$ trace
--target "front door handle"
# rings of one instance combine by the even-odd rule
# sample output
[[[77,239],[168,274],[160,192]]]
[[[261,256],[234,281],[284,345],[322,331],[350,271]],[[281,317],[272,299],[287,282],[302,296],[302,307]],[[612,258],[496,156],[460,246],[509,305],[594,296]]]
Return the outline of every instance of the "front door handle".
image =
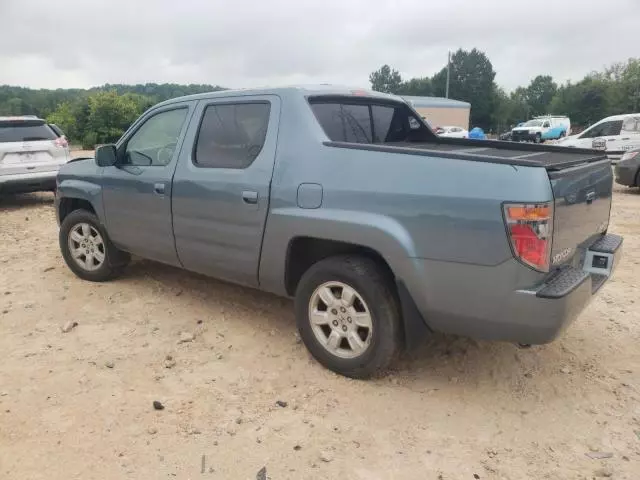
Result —
[[[164,195],[165,193],[165,183],[155,183],[154,186],[154,192],[159,195]]]
[[[244,203],[251,204],[257,204],[258,202],[258,192],[254,191],[243,191],[242,194],[242,198]]]

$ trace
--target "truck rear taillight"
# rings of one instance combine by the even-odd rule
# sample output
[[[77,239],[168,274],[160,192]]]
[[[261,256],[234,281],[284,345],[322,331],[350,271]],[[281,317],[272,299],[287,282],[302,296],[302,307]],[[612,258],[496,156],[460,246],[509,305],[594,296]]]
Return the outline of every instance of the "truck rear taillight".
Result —
[[[504,217],[510,241],[514,255],[525,264],[537,270],[545,272],[549,272],[553,225],[553,208],[551,204],[545,203],[541,204],[503,204]]]

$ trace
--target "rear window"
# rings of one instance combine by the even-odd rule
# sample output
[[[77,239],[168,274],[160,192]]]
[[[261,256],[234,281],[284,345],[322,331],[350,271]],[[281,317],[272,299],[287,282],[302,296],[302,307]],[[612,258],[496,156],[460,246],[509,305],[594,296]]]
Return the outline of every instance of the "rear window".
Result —
[[[55,140],[57,137],[53,130],[43,123],[29,123],[23,122],[19,123],[15,122],[7,123],[2,122],[0,125],[0,143],[34,141]]]
[[[359,100],[348,98],[343,99],[325,98],[320,97],[310,99],[311,107],[317,120],[331,141],[355,143],[380,143],[423,142],[435,139],[433,134],[406,104],[391,102],[377,102],[372,99]]]
[[[66,135],[64,133],[57,125],[53,124],[49,124],[49,126],[54,132],[57,136],[57,137],[61,137]]]

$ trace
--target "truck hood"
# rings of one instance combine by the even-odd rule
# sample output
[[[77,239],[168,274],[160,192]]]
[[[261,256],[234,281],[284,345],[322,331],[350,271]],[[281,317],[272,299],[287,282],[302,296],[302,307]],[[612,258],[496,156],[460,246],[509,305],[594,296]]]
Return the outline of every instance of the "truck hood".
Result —
[[[96,164],[94,158],[86,157],[81,158],[76,158],[69,161],[61,167],[58,173],[58,179],[70,178],[75,177],[92,176],[97,174],[100,168]]]
[[[66,172],[76,172],[76,170],[83,171],[91,164],[95,167],[95,161],[93,157],[82,157],[78,158],[74,158],[68,161],[61,169],[61,171],[63,170]]]

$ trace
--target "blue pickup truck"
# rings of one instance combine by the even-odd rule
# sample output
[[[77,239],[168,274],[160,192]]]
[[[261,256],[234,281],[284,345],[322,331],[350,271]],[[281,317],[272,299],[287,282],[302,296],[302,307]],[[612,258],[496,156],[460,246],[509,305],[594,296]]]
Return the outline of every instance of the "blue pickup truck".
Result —
[[[296,326],[312,355],[330,370],[363,379],[383,370],[400,350],[420,344],[423,337],[433,331],[528,344],[540,344],[553,340],[582,310],[610,276],[620,257],[622,238],[608,232],[612,193],[612,166],[601,152],[540,145],[437,137],[410,105],[397,96],[320,85],[315,88],[291,88],[216,92],[172,99],[145,111],[116,144],[99,147],[94,158],[73,161],[62,168],[57,179],[56,211],[60,225],[59,242],[65,262],[77,276],[90,281],[106,281],[119,276],[132,254],[295,299]]]

